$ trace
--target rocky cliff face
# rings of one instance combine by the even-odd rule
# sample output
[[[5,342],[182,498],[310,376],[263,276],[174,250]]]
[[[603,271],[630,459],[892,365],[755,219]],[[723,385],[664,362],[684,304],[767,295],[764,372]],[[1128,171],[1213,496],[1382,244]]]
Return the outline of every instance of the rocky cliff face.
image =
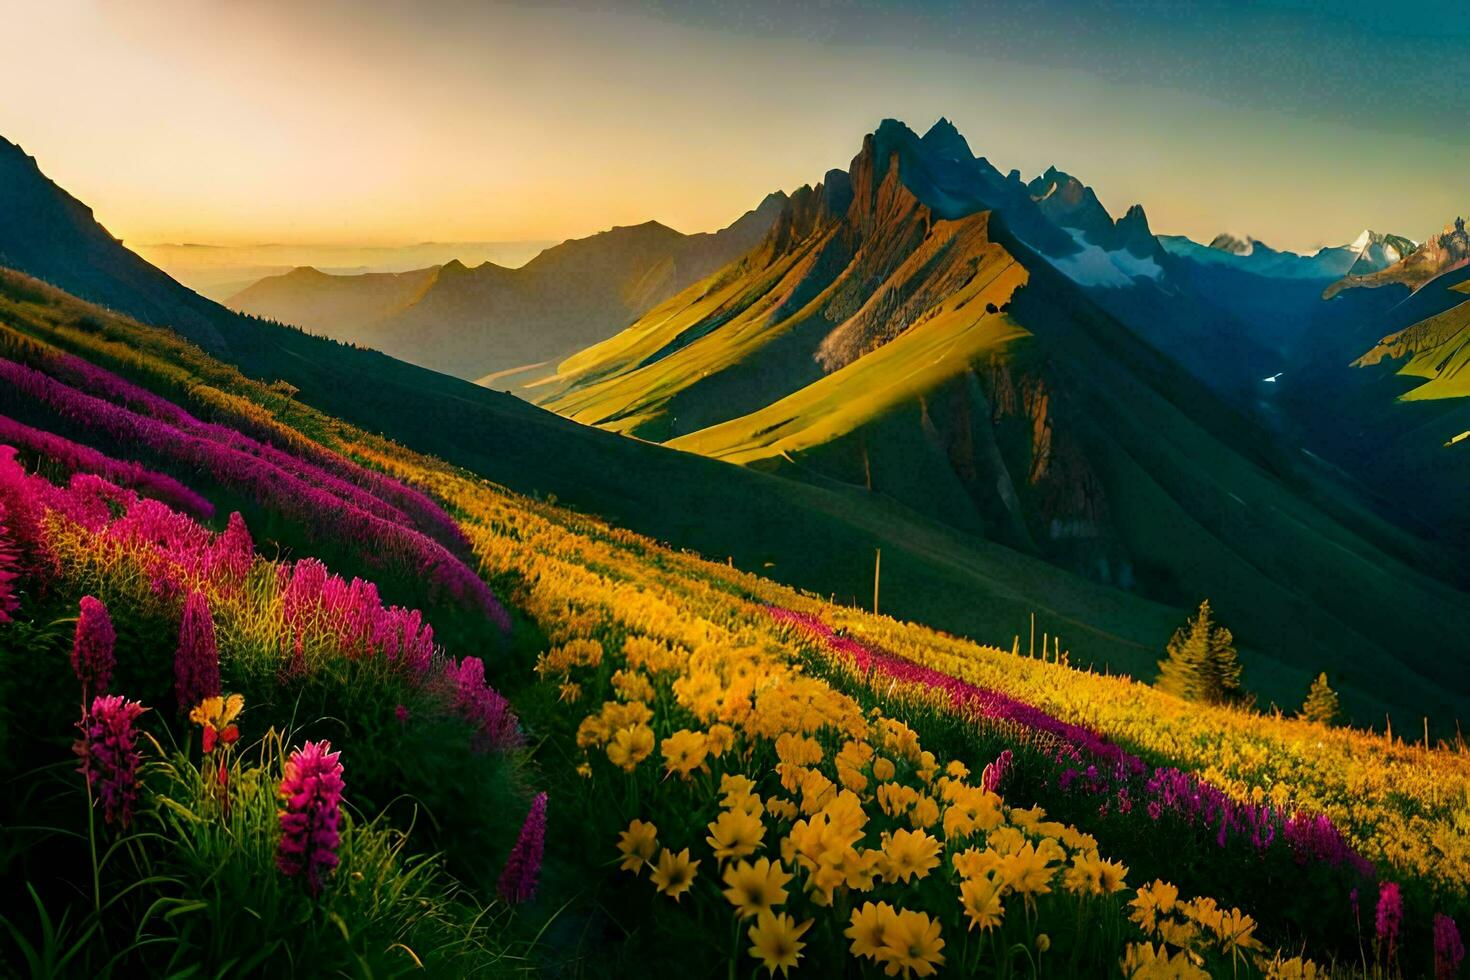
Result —
[[[1470,232],[1466,231],[1464,217],[1458,217],[1451,223],[1446,225],[1442,232],[1432,236],[1404,259],[1388,267],[1367,275],[1349,276],[1331,285],[1323,294],[1327,300],[1346,289],[1358,287],[1378,287],[1397,283],[1415,290],[1436,277],[1470,264]]]

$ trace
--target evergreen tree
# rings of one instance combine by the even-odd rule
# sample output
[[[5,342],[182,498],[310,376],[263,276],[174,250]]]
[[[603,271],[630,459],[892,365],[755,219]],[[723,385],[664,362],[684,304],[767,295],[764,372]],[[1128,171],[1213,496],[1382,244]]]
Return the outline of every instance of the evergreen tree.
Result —
[[[1328,725],[1333,725],[1338,717],[1340,708],[1338,695],[1329,685],[1326,673],[1322,672],[1312,684],[1301,711],[1301,716],[1308,720]]]
[[[1155,686],[1188,700],[1215,703],[1238,703],[1244,701],[1246,696],[1242,686],[1242,671],[1229,629],[1213,623],[1209,602],[1205,600],[1201,604],[1198,614],[1175,632],[1168,645],[1166,659],[1159,661],[1160,672]]]

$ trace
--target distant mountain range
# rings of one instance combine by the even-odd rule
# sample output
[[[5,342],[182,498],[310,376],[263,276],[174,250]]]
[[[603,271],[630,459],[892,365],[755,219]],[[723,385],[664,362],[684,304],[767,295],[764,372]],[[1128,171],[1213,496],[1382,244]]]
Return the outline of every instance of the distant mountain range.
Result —
[[[470,266],[490,262],[509,267],[518,267],[557,242],[549,241],[469,242],[429,242],[398,246],[315,245],[272,244],[234,245],[174,243],[147,243],[131,245],[138,254],[186,286],[221,303],[265,277],[284,274],[306,265],[331,274],[343,276],[370,273],[399,273],[440,265],[456,259]]]
[[[1225,265],[1244,271],[1271,278],[1335,280],[1352,275],[1364,275],[1380,271],[1413,254],[1418,247],[1416,243],[1402,236],[1365,230],[1351,244],[1323,248],[1310,255],[1275,250],[1254,238],[1220,234],[1205,246],[1182,236],[1160,236],[1159,241],[1171,253],[1205,263]]]
[[[655,222],[619,228],[548,248],[516,270],[486,262],[471,269],[458,261],[405,273],[332,276],[307,267],[261,280],[226,301],[232,309],[300,326],[321,335],[375,349],[435,370],[498,387],[513,386],[517,374],[554,363],[626,327],[641,313],[752,248],[766,234],[786,199],[778,192],[719,232],[686,235]]]

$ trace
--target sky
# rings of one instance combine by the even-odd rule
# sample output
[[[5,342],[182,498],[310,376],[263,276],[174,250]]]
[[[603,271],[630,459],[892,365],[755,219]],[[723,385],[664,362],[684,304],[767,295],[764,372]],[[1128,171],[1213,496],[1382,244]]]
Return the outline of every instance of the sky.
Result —
[[[1423,0],[1413,4],[1154,0],[1087,4],[1054,2],[900,3],[875,0],[574,3],[497,4],[467,0],[254,0],[244,3],[203,0],[0,0],[10,44],[0,62],[0,134],[25,148],[51,177],[90,205],[110,231],[130,242],[407,244],[411,242],[560,239],[653,219],[690,233],[724,226],[775,189],[791,190],[847,163],[883,117],[902,118],[920,132],[944,115],[997,167],[1030,176],[1054,164],[1091,184],[1114,215],[1141,201],[1155,230],[1207,240],[1224,230],[1295,250],[1351,241],[1364,226],[1421,239],[1470,207],[1470,75],[1461,67],[1470,33],[1470,4]]]

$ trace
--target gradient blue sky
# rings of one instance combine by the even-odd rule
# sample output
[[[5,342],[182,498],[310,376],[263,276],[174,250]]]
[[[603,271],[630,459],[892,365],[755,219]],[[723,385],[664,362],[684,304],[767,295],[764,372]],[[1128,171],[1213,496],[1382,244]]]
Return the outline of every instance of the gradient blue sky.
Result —
[[[27,39],[0,58],[0,134],[20,143],[120,236],[135,241],[400,243],[427,240],[552,239],[655,218],[688,232],[721,226],[776,188],[791,189],[847,162],[880,118],[899,117],[921,130],[944,114],[997,166],[1031,175],[1054,163],[1090,182],[1113,213],[1142,201],[1156,230],[1207,239],[1224,229],[1299,250],[1349,240],[1365,226],[1421,238],[1470,206],[1470,84],[1463,69],[1470,17],[1465,3],[1017,2],[912,4],[834,0],[820,4],[627,2],[502,5],[456,0],[429,2],[262,0],[255,2],[24,0],[6,12],[7,34]]]

